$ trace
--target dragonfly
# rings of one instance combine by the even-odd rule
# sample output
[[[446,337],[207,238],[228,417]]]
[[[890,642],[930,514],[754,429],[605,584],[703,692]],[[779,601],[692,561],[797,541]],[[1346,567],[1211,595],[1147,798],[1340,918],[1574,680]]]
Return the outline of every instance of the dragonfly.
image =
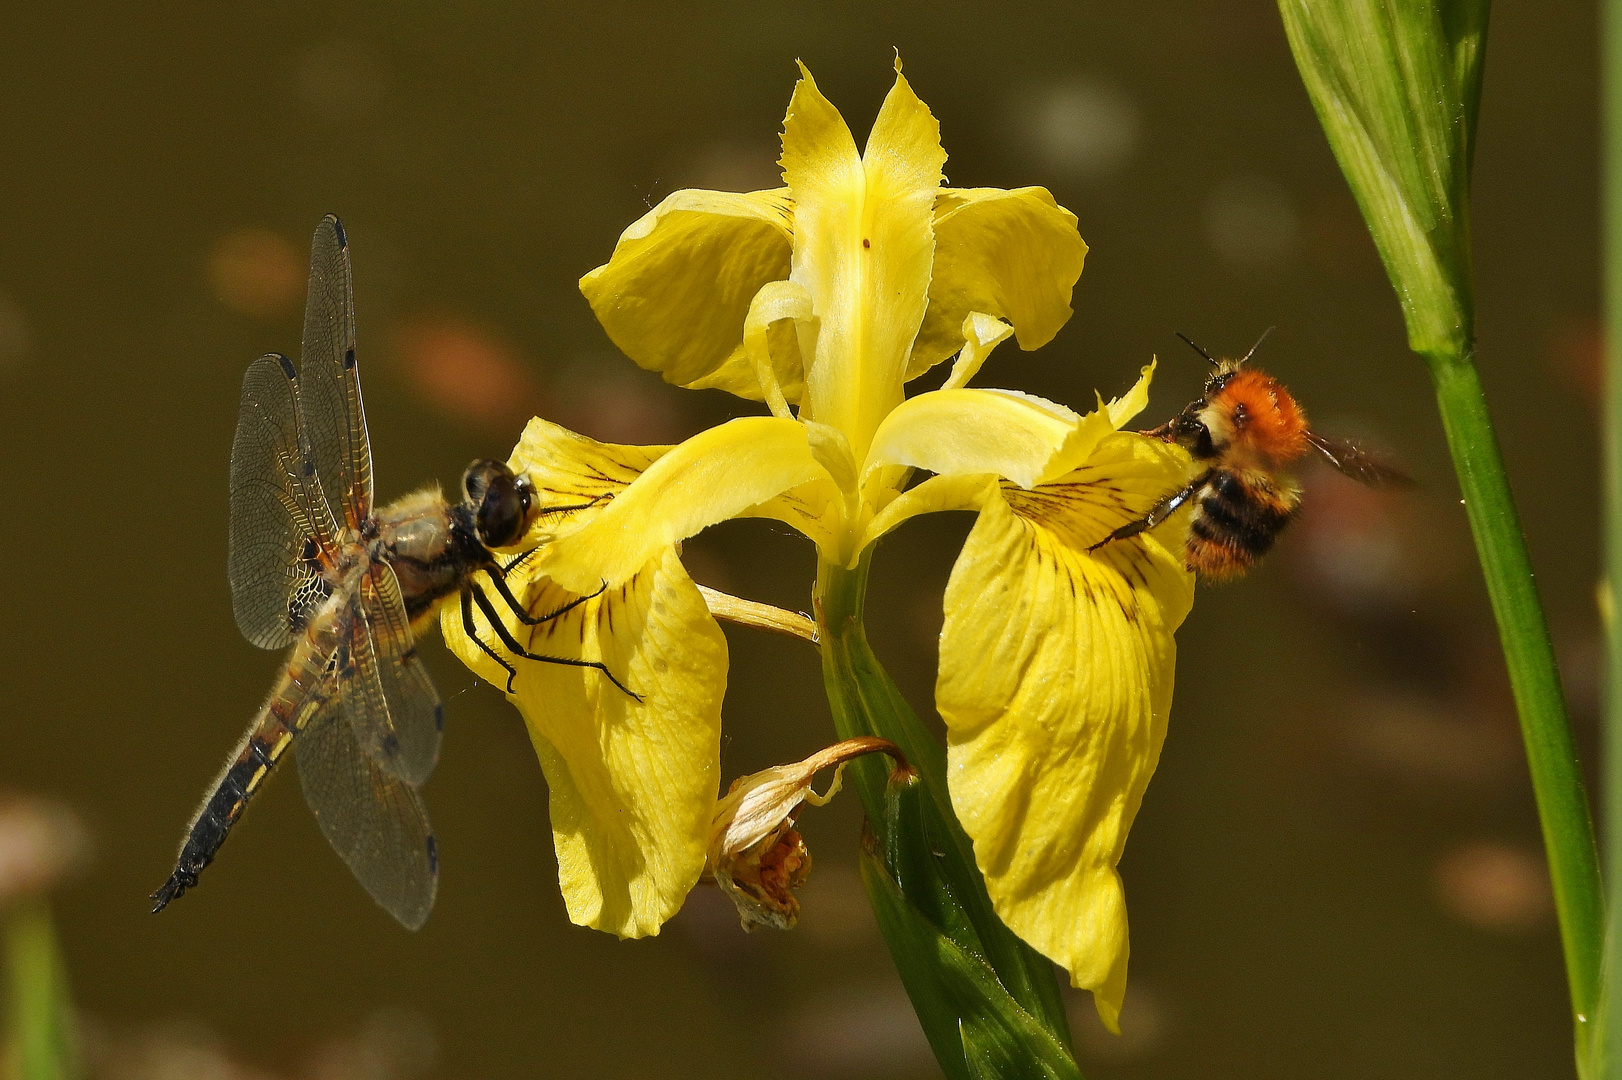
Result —
[[[532,616],[506,586],[504,575],[536,549],[501,564],[494,550],[517,544],[537,515],[586,509],[594,503],[540,508],[531,481],[497,460],[476,460],[465,470],[459,504],[428,488],[374,510],[372,461],[356,358],[352,274],[346,234],[337,216],[327,215],[314,234],[300,369],[279,353],[262,355],[247,370],[231,457],[228,574],[236,622],[256,647],[290,650],[277,681],[186,830],[173,874],[152,896],[156,913],[195,885],[249,802],[287,751],[293,748],[304,797],[327,840],[374,899],[407,929],[420,929],[434,904],[440,861],[420,789],[436,765],[443,731],[443,704],[415,647],[416,638],[449,602],[459,602],[467,635],[506,670],[509,694],[518,669],[477,632],[473,611],[478,608],[510,657],[597,670],[631,698],[638,700],[601,662],[531,653],[517,642],[477,579],[481,573],[522,624],[533,627],[562,615],[598,594],[583,595],[544,615]]]

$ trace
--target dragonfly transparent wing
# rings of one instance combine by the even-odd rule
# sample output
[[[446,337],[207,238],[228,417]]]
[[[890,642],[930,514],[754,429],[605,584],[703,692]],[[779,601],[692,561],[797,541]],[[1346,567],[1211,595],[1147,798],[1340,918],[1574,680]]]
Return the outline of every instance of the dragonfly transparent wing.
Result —
[[[418,656],[396,576],[390,565],[374,562],[360,578],[350,636],[347,669],[344,673],[345,710],[358,745],[385,771],[410,784],[421,784],[434,769],[441,739],[443,706],[425,666]]]
[[[312,449],[334,515],[356,533],[371,513],[373,490],[371,457],[356,360],[352,275],[345,233],[337,217],[328,214],[318,227],[313,237],[299,381],[299,399],[305,436]]]
[[[238,423],[231,456],[228,572],[236,620],[246,639],[263,648],[282,648],[292,642],[309,614],[328,594],[320,566],[333,555],[334,524],[322,491],[312,449],[302,433],[297,384],[291,362],[277,354],[268,354],[252,362],[244,378]]]
[[[438,855],[425,807],[417,788],[382,770],[361,748],[343,714],[349,687],[344,686],[332,702],[312,719],[293,746],[306,801],[326,838],[372,897],[408,929],[420,929],[432,908],[437,890]]]

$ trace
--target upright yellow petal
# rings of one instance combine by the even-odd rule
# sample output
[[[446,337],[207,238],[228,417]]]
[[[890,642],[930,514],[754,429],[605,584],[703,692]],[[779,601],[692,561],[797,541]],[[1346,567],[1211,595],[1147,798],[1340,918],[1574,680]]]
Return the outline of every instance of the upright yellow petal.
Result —
[[[782,165],[796,207],[792,279],[810,290],[819,322],[815,355],[806,373],[810,418],[842,430],[859,460],[879,422],[901,399],[906,361],[926,306],[934,243],[930,219],[946,156],[940,147],[938,123],[899,73],[872,129],[865,154],[859,158],[849,130],[802,65],[803,79],[797,84],[784,125]]]
[[[935,253],[928,308],[907,371],[909,381],[956,352],[963,346],[962,321],[971,312],[987,313],[1013,323],[1020,348],[1029,351],[1047,343],[1069,319],[1071,294],[1083,268],[1087,247],[1079,235],[1075,216],[1057,204],[1046,188],[1030,187],[1018,189],[947,189],[939,193],[934,207]]]
[[[543,548],[533,560],[536,570],[579,594],[589,593],[605,582],[612,587],[636,573],[661,551],[715,523],[728,519],[787,490],[826,477],[827,473],[811,456],[804,425],[795,420],[770,416],[739,418],[702,432],[667,452],[580,528],[564,533]]]
[[[1073,984],[1093,990],[1100,1017],[1114,1030],[1125,986],[1128,943],[1124,893],[1115,866],[1160,751],[1171,699],[1176,630],[1191,605],[1193,580],[1176,553],[1152,534],[1087,550],[1115,528],[1137,518],[1182,481],[1185,458],[1155,440],[1129,433],[1106,436],[1086,465],[1057,482],[1026,491],[1007,485],[987,501],[954,568],[946,594],[936,699],[948,730],[950,792],[998,913],[1018,935],[1069,970]],[[1182,526],[1178,517],[1156,532]]]
[[[669,383],[693,388],[716,387],[753,400],[764,399],[754,368],[743,347],[743,326],[752,299],[764,284],[789,277],[793,208],[785,190],[736,193],[701,190],[676,191],[624,231],[609,262],[582,277],[580,287],[612,341],[642,368],[659,371]],[[804,384],[793,327],[780,325],[771,334],[778,381],[789,400],[798,400]]]
[[[703,870],[707,837],[719,778],[720,713],[727,672],[726,641],[671,546],[626,581],[537,628],[525,627],[502,606],[503,622],[523,647],[538,655],[603,662],[619,681],[643,698],[638,703],[597,671],[508,657],[517,670],[512,699],[524,718],[547,780],[561,889],[572,921],[626,937],[653,935],[676,912]],[[448,646],[480,676],[504,687],[507,673],[463,634],[459,614],[442,621]],[[541,577],[519,581],[519,600],[535,618],[559,610],[576,597]],[[478,616],[475,629],[488,644],[497,644],[485,618]]]

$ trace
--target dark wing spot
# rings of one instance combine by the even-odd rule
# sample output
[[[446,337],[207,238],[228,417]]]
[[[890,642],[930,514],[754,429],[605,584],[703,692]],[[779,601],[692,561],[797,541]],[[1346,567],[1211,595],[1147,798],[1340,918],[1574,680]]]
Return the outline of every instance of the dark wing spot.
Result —
[[[438,867],[438,862],[437,845],[435,837],[430,834],[426,839],[426,851],[428,858],[431,873],[437,873]]]
[[[355,349],[351,348],[346,350],[344,358],[344,366],[346,370],[353,369],[356,364],[356,354]]]
[[[436,705],[434,710],[436,730],[443,730],[444,707],[442,703]]]
[[[293,364],[289,358],[283,355],[277,354],[277,358],[285,374],[289,380],[296,381],[297,373]]]
[[[397,736],[391,732],[383,738],[381,745],[385,753],[392,757],[399,752],[400,744]]]

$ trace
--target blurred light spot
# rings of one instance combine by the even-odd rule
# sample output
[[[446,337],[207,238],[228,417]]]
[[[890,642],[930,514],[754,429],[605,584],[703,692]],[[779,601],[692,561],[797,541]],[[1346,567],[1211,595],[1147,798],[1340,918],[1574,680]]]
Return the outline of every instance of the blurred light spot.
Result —
[[[430,1020],[414,1012],[384,1010],[373,1014],[355,1034],[331,1040],[317,1050],[305,1075],[311,1080],[415,1080],[430,1073],[438,1063],[439,1047]]]
[[[1295,254],[1300,240],[1300,217],[1287,190],[1275,180],[1259,176],[1237,176],[1222,182],[1208,196],[1204,213],[1204,227],[1207,239],[1218,255],[1231,264],[1244,268],[1264,268],[1285,262]]]
[[[1122,1034],[1117,1036],[1109,1032],[1099,1019],[1090,992],[1066,990],[1066,1009],[1078,1050],[1095,1059],[1121,1062],[1143,1058],[1151,1054],[1164,1043],[1168,1030],[1167,1013],[1158,996],[1139,979],[1133,979],[1128,985],[1119,1021]]]
[[[680,399],[685,392],[663,383],[657,376],[636,369],[622,357],[593,359],[575,365],[567,376],[557,380],[557,391],[562,403],[555,422],[602,441],[640,444],[676,442],[687,435]]]
[[[90,856],[88,836],[75,813],[64,804],[50,800],[11,794],[0,796],[0,904],[19,896],[43,893],[54,888],[70,875],[82,869]]]
[[[1396,773],[1427,788],[1439,780],[1466,787],[1499,787],[1514,777],[1518,756],[1518,742],[1513,725],[1498,723],[1490,711],[1465,717],[1452,714],[1418,696],[1395,693],[1365,693],[1350,704],[1348,737],[1352,749],[1369,763],[1385,771]]]
[[[26,317],[22,309],[9,294],[0,290],[0,376],[20,365],[31,348],[31,335]]]
[[[1602,401],[1604,380],[1604,328],[1598,316],[1591,316],[1568,318],[1555,326],[1548,352],[1550,361],[1561,381],[1582,395],[1596,409]]]
[[[335,122],[353,122],[369,118],[388,92],[388,77],[385,67],[373,50],[350,42],[336,40],[318,44],[308,49],[294,64],[293,73],[295,91],[302,102],[323,118]]]
[[[930,1065],[934,1058],[907,996],[898,983],[864,988],[842,988],[842,992],[805,1003],[788,1022],[791,1060],[798,1059],[807,1075],[889,1075]]]
[[[1140,109],[1122,89],[1110,82],[1093,79],[1072,79],[1050,85],[1027,95],[1017,105],[1020,129],[1031,151],[1048,167],[1078,178],[1094,178],[1114,172],[1128,165],[1137,148],[1141,132]]]
[[[673,170],[676,188],[700,188],[724,191],[743,192],[783,187],[782,173],[778,162],[779,152],[774,146],[716,142],[702,147],[689,160]]]
[[[118,1035],[109,1034],[91,1043],[88,1049],[92,1074],[100,1080],[275,1080],[274,1074],[249,1067],[236,1060],[215,1033],[199,1025],[173,1023],[140,1029]]]
[[[543,396],[522,359],[513,348],[481,328],[459,317],[434,315],[411,318],[395,326],[390,334],[391,356],[398,363],[410,384],[431,406],[457,420],[479,428],[510,435],[531,416],[545,412]]]
[[[267,229],[247,227],[226,234],[215,240],[208,257],[208,276],[214,294],[227,308],[242,314],[263,318],[280,315],[293,310],[304,291],[307,275],[302,254],[283,238]]]
[[[1480,841],[1462,845],[1445,854],[1434,869],[1437,900],[1449,914],[1478,928],[1498,932],[1526,932],[1546,925],[1554,912],[1552,890],[1544,860],[1536,851],[1495,841]]]

